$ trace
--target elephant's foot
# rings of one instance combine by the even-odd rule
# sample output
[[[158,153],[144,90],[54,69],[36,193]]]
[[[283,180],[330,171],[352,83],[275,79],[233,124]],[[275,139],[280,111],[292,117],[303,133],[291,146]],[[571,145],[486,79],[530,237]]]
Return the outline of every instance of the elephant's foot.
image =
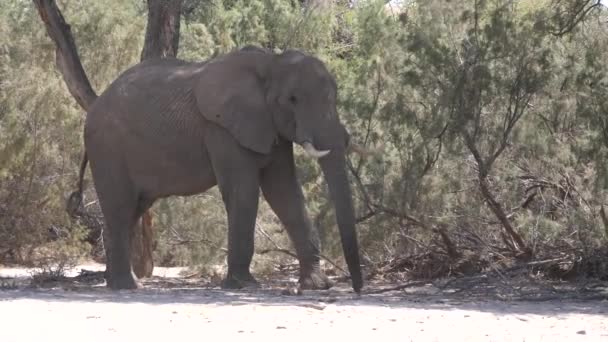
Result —
[[[252,288],[256,288],[260,287],[259,282],[248,272],[239,273],[229,272],[226,277],[223,281],[221,287],[224,289],[237,289]]]
[[[325,290],[330,288],[334,285],[332,281],[321,271],[318,269],[300,275],[299,283],[301,289],[307,289],[318,290],[322,289]]]
[[[107,286],[113,290],[134,289],[139,289],[143,287],[136,278],[131,274],[119,276],[112,276],[107,279]]]

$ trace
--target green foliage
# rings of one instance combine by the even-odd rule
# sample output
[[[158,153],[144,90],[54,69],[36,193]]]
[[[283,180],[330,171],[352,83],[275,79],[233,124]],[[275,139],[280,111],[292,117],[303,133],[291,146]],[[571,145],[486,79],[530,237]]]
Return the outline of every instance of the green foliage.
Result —
[[[396,256],[426,252],[433,246],[448,250],[438,231],[444,231],[460,251],[473,251],[487,260],[497,260],[513,252],[502,225],[480,189],[480,177],[486,181],[490,195],[500,205],[510,223],[538,255],[552,256],[559,248],[583,254],[606,242],[608,232],[602,222],[600,209],[606,201],[608,141],[608,43],[605,25],[606,11],[598,8],[588,14],[591,19],[562,35],[556,35],[557,13],[565,19],[577,1],[437,0],[404,1],[399,9],[387,10],[384,1],[332,1],[320,10],[289,0],[189,0],[185,3],[179,57],[189,60],[202,60],[250,43],[278,51],[287,48],[301,48],[322,58],[336,78],[339,89],[338,110],[355,143],[383,151],[367,160],[354,154],[349,157],[364,260],[374,262]],[[49,226],[69,231],[74,227],[63,212],[64,195],[72,189],[81,150],[82,113],[66,90],[54,64],[53,48],[31,3],[13,0],[0,3],[0,259],[5,252],[17,253],[45,243]],[[86,70],[99,93],[120,71],[138,61],[145,27],[145,8],[139,0],[100,2],[90,0],[59,2],[72,29]],[[157,239],[156,258],[161,264],[205,266],[223,261],[226,242],[226,221],[219,194],[214,191],[193,198],[160,200],[153,208]],[[320,230],[325,254],[342,261],[335,220],[324,182],[316,162],[306,159],[296,147],[296,159],[310,214]],[[285,233],[268,206],[261,202],[255,247],[260,251],[291,247]],[[270,253],[255,257],[260,262],[277,255]]]
[[[20,262],[31,261],[36,249],[50,239],[59,238],[72,246],[76,241],[65,240],[79,227],[70,221],[65,213],[65,194],[71,191],[76,174],[78,161],[82,153],[82,127],[84,115],[67,90],[55,66],[54,45],[49,39],[41,22],[38,13],[31,2],[17,1],[3,1],[0,5],[0,112],[0,262],[16,261]],[[70,22],[84,64],[96,89],[103,89],[119,72],[137,61],[141,47],[143,31],[143,16],[133,8],[117,0],[110,8],[115,8],[110,11],[101,3],[93,1],[61,3]],[[111,39],[112,44],[107,44],[107,39]]]

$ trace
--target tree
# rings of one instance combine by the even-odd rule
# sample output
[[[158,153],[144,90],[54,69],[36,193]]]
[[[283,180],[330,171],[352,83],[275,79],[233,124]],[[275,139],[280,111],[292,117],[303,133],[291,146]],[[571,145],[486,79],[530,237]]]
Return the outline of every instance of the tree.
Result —
[[[602,5],[602,0],[551,0],[551,14],[552,34],[559,37],[563,36],[570,33],[581,23],[588,17],[591,12],[599,10]]]
[[[182,0],[173,0],[169,1],[161,0],[148,0],[148,18],[144,45],[141,56],[142,61],[148,59],[158,58],[177,57],[179,42],[180,19],[182,4]],[[152,276],[154,264],[153,263],[153,246],[154,240],[152,226],[152,215],[149,209],[142,215],[141,224],[137,225],[133,228],[131,239],[131,261],[134,272],[138,277],[148,277]]]
[[[49,36],[56,45],[56,63],[72,96],[85,111],[91,106],[97,97],[82,66],[70,28],[54,0],[33,0]],[[182,0],[165,1],[161,0],[148,0],[148,20],[145,38],[145,42],[140,59],[176,57],[179,43],[179,34]],[[152,217],[150,212],[146,212],[142,217],[139,224],[133,228],[131,238],[131,260],[135,274],[139,277],[148,277],[152,275],[153,267],[153,248]],[[104,234],[105,244],[112,243],[108,240],[109,234]]]

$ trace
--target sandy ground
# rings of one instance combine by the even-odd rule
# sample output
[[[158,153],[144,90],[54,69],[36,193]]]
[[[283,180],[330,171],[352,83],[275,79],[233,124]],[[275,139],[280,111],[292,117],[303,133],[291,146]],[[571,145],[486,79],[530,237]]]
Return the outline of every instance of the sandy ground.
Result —
[[[101,285],[78,287],[31,288],[20,286],[0,290],[0,341],[92,341],[149,340],[178,341],[176,339],[245,338],[249,341],[269,341],[280,338],[287,338],[291,341],[315,339],[320,341],[365,340],[383,338],[398,341],[608,341],[608,303],[606,299],[584,300],[555,299],[539,302],[482,300],[478,298],[468,300],[466,295],[456,299],[437,296],[417,296],[411,292],[396,291],[377,294],[354,295],[345,284],[328,291],[307,291],[301,296],[284,296],[280,288],[264,287],[258,290],[236,291],[224,291],[212,286],[202,287],[181,282],[165,283],[162,287],[151,281],[144,290],[111,292]],[[28,275],[23,269],[1,269],[0,277],[17,277],[21,280]],[[154,279],[178,279],[176,270],[157,268],[156,274],[166,278]]]

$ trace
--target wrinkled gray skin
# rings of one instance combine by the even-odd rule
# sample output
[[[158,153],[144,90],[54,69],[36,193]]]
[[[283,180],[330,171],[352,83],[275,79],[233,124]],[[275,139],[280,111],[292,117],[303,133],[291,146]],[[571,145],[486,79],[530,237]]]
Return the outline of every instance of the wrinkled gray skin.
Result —
[[[307,214],[302,191],[297,179],[293,153],[293,143],[304,144],[309,142],[315,149],[332,151],[318,160],[327,182],[335,209],[346,260],[352,277],[353,288],[359,293],[362,284],[352,199],[345,166],[345,152],[349,138],[336,113],[336,83],[321,61],[298,51],[288,51],[279,55],[254,47],[247,47],[203,63],[190,63],[175,59],[150,60],[137,65],[124,72],[94,103],[87,115],[84,139],[95,185],[112,243],[107,252],[108,286],[114,289],[131,289],[139,286],[130,266],[129,232],[140,217],[157,199],[174,195],[189,195],[201,193],[218,184],[227,211],[229,231],[228,246],[228,269],[223,288],[238,288],[258,284],[249,271],[254,249],[254,231],[260,188],[268,203],[284,225],[295,247],[300,265],[300,283],[303,288],[327,288],[332,285],[319,268],[319,245],[318,234]]]

